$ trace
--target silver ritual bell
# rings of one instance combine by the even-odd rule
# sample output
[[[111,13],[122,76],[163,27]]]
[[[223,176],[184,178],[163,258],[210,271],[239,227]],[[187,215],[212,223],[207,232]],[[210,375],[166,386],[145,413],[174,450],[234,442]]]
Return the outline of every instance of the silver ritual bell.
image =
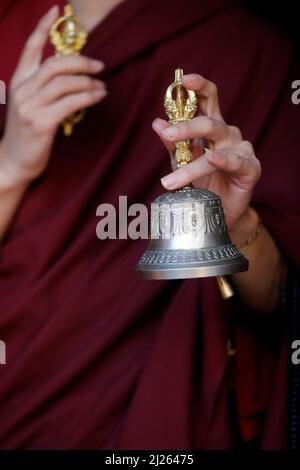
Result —
[[[139,277],[145,279],[180,279],[216,276],[223,299],[233,295],[230,285],[223,276],[248,270],[248,261],[231,242],[228,235],[221,200],[217,195],[207,190],[196,188],[190,185],[181,189],[173,191],[168,191],[157,197],[151,205],[151,238],[147,249],[141,258],[136,268]],[[187,121],[193,118],[197,110],[197,97],[194,91],[186,89],[182,84],[183,70],[177,69],[175,73],[175,81],[169,87],[165,96],[165,108],[171,124]],[[176,142],[176,156],[177,167],[187,164],[191,159],[190,141]],[[173,90],[176,90],[176,98],[173,99]]]

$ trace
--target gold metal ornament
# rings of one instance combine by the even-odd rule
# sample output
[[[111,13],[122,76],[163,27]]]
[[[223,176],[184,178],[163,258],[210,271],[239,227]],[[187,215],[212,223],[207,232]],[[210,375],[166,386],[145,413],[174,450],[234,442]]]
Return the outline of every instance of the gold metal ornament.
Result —
[[[217,195],[207,190],[188,185],[178,190],[166,192],[156,198],[151,205],[151,238],[147,249],[139,261],[136,270],[139,277],[143,279],[181,279],[216,276],[222,297],[228,300],[233,294],[233,290],[224,275],[248,270],[248,261],[231,242],[228,235],[221,200]],[[166,114],[169,118],[169,124],[191,121],[197,112],[198,102],[196,93],[183,86],[183,70],[178,68],[175,72],[175,80],[167,89],[164,102]],[[175,158],[177,169],[191,162],[192,153],[190,140],[176,142]],[[173,99],[174,90],[177,95]]]
[[[88,34],[84,27],[75,16],[73,8],[71,5],[66,5],[64,9],[64,14],[55,21],[52,26],[49,34],[51,42],[55,49],[57,57],[75,55],[79,55],[82,49],[87,42]],[[72,135],[73,131],[74,125],[80,122],[84,117],[85,111],[81,110],[71,115],[62,123],[65,135],[68,136]]]
[[[182,84],[183,73],[183,69],[176,69],[175,74],[175,80],[167,89],[165,96],[164,104],[167,116],[169,117],[169,124],[175,124],[191,120],[195,116],[197,109],[197,98],[196,93],[192,90],[185,89]],[[175,146],[176,146],[175,157],[177,164],[177,168],[190,162],[192,157],[189,140],[184,141],[176,142]],[[173,93],[176,89],[176,100],[173,99]],[[187,94],[185,98],[185,90]]]

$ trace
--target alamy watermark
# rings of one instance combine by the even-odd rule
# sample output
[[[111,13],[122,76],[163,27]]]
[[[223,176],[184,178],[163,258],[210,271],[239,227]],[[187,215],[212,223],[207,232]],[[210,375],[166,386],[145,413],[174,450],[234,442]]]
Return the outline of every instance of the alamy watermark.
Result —
[[[128,208],[128,200],[127,196],[119,196],[118,212],[113,204],[105,203],[99,205],[96,212],[96,215],[101,218],[96,227],[96,231],[97,237],[101,240],[109,239],[113,240],[118,239],[127,239],[128,237],[134,240],[141,239],[148,239],[148,209],[146,205],[139,203],[132,204]],[[129,218],[133,218],[130,221]]]
[[[300,103],[300,80],[294,80],[292,83],[291,87],[293,91],[292,94],[291,99],[293,104],[295,105],[299,105]]]
[[[300,363],[300,340],[294,340],[291,346],[291,348],[293,351],[291,356],[291,360],[294,366],[295,365],[299,365]]]
[[[100,219],[96,227],[96,235],[101,240],[106,240],[125,239],[129,238],[133,240],[149,238],[149,218],[148,209],[146,205],[139,203],[132,204],[128,207],[128,197],[123,195],[119,197],[118,209],[113,204],[103,203],[97,207],[96,214]],[[191,202],[183,204],[173,205],[172,210],[168,210],[161,205],[152,204],[151,225],[151,239],[170,239],[177,233],[188,234],[192,233],[199,236],[203,233],[207,222],[204,212],[204,208],[203,204],[195,204]],[[222,222],[221,212],[216,211],[211,222],[219,226]]]

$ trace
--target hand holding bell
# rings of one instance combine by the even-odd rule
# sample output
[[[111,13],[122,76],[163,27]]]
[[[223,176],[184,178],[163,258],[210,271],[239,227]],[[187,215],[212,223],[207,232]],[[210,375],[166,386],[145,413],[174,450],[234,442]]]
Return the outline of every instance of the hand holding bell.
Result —
[[[137,272],[140,277],[146,279],[180,279],[198,277],[221,276],[247,270],[248,262],[231,242],[228,236],[224,214],[220,198],[215,193],[189,185],[185,184],[183,188],[167,192],[158,197],[151,205],[151,237],[149,246],[137,265]],[[175,81],[168,87],[165,97],[165,108],[171,124],[185,123],[193,118],[197,110],[197,97],[195,91],[185,88],[182,82],[183,72],[180,68],[175,71]],[[191,147],[189,138],[175,140],[175,156],[178,170],[191,162]],[[233,295],[224,277],[217,280],[223,296],[227,298]],[[175,89],[176,97],[172,98]]]

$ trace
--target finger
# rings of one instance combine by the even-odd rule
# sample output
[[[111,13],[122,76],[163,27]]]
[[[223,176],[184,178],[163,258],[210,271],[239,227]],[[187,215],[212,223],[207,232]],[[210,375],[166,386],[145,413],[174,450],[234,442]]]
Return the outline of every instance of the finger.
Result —
[[[244,156],[249,158],[251,157],[255,157],[255,154],[253,146],[250,142],[246,140],[242,140],[237,146],[237,153]]]
[[[254,157],[251,158],[244,156],[228,151],[218,151],[213,152],[209,152],[206,157],[208,162],[217,169],[223,171],[236,177],[241,185],[252,185],[256,183],[260,177],[261,173],[261,167],[260,163],[258,159]]]
[[[158,118],[153,121],[152,126],[153,129],[157,134],[167,149],[167,150],[171,151],[171,152],[175,150],[175,143],[171,142],[164,138],[161,132],[162,131],[170,127],[170,125],[167,121]]]
[[[57,76],[61,75],[82,74],[95,74],[103,70],[105,66],[103,62],[83,56],[69,56],[65,57],[51,57],[46,60],[39,69],[27,82],[22,85],[22,91],[23,99],[25,99],[35,95],[37,90],[45,85]]]
[[[221,113],[219,101],[218,94],[217,86],[212,82],[206,79],[202,76],[197,74],[190,74],[188,75],[184,75],[183,80],[183,85],[189,89],[194,90],[197,94],[199,98],[199,107],[202,113],[211,118],[219,120],[224,121]]]
[[[168,151],[170,159],[170,163],[172,170],[176,169],[175,148],[175,144],[171,143],[166,140],[160,135],[160,131],[168,127],[169,127],[170,124],[166,121],[159,118],[158,118],[153,121],[152,126],[153,130],[155,131],[162,142]]]
[[[80,110],[91,106],[95,104],[105,97],[108,93],[104,90],[97,91],[83,92],[75,94],[69,95],[56,102],[44,109],[43,115],[41,119],[43,120],[45,127],[54,127],[64,121],[68,117],[72,114]]]
[[[166,189],[171,190],[177,189],[189,184],[203,177],[208,176],[217,171],[213,165],[209,163],[206,157],[207,153],[210,151],[206,149],[205,154],[193,161],[177,169],[173,172],[167,175],[161,179],[162,184]]]
[[[95,80],[87,76],[66,75],[64,76],[57,76],[43,87],[29,100],[31,108],[37,108],[49,105],[66,95],[74,94],[85,91],[107,90],[103,81]]]
[[[158,118],[153,121],[152,126],[153,130],[156,132],[168,151],[169,151],[171,166],[174,171],[176,169],[175,148],[175,144],[164,139],[160,134],[161,130],[168,128],[171,125],[166,121]],[[192,144],[192,150],[191,148],[192,156],[192,160],[201,156],[204,152],[204,146],[203,142],[201,138],[196,138]]]
[[[163,186],[167,189],[172,190],[177,189],[200,179],[208,176],[216,171],[221,170],[227,173],[235,178],[235,183],[246,189],[253,187],[260,177],[261,173],[261,165],[257,158],[248,158],[231,152],[221,151],[211,152],[206,149],[205,154],[199,158],[169,174],[161,179]]]
[[[55,5],[49,10],[47,14],[42,17],[36,28],[27,41],[22,53],[18,66],[14,75],[13,85],[16,86],[34,73],[34,72],[40,64],[42,58],[43,50],[48,40],[48,35],[51,27],[58,15],[59,9],[57,5]]]
[[[232,132],[231,131],[231,126],[227,126],[225,123],[211,119],[205,116],[199,116],[189,121],[173,125],[160,131],[162,138],[169,142],[173,142],[195,138],[202,137],[219,144],[234,140],[239,137]]]
[[[192,154],[192,161],[201,156],[205,153],[205,148],[203,144],[203,143],[198,142],[198,138],[197,140],[195,140],[192,146],[191,152]]]

